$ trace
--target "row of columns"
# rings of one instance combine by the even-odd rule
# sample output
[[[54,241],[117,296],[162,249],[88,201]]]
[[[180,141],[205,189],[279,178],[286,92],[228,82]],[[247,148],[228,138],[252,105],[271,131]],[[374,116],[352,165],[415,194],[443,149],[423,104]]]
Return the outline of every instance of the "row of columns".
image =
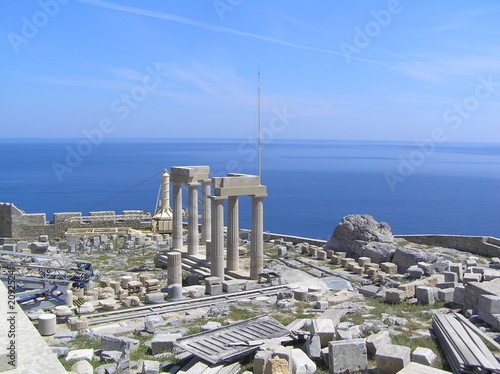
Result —
[[[189,255],[198,255],[200,238],[198,230],[198,188],[202,185],[202,199],[201,245],[206,245],[207,261],[211,262],[211,275],[223,279],[225,270],[224,253],[224,201],[228,200],[227,235],[227,271],[239,271],[239,196],[251,196],[251,220],[250,279],[258,280],[258,276],[263,270],[263,198],[267,195],[265,186],[260,185],[260,177],[240,174],[229,174],[225,177],[208,179],[208,166],[199,166],[197,167],[172,167],[171,172],[171,178],[173,186],[173,225],[172,238],[173,250],[183,250],[182,219],[182,184],[186,183],[188,187],[188,234],[187,247]],[[214,194],[211,196],[211,183],[214,187]]]

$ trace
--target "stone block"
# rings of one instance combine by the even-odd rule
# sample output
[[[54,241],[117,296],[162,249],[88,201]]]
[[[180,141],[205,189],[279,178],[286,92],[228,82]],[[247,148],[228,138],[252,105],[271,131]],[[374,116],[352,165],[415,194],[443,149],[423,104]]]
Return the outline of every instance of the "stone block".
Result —
[[[394,275],[397,274],[397,265],[393,263],[387,262],[380,264],[380,269],[384,272],[390,275]]]
[[[261,350],[257,351],[254,357],[253,368],[253,374],[266,374],[266,369],[267,363],[271,360],[272,356],[272,352],[268,351]]]
[[[364,270],[364,268],[358,265],[354,265],[351,270],[354,274],[361,275],[363,274]]]
[[[451,372],[438,369],[434,368],[414,362],[410,362],[406,367],[398,372],[398,374],[423,374],[421,373],[430,374],[452,374]]]
[[[329,304],[327,300],[323,301],[319,300],[321,301],[317,301],[315,305],[315,309],[321,310],[325,310],[327,309]]]
[[[333,321],[330,319],[312,319],[310,327],[310,331],[311,335],[320,337],[321,347],[328,347],[328,342],[334,339],[335,331],[335,327]]]
[[[366,285],[368,286],[363,286],[358,289],[358,292],[365,297],[375,297],[380,290],[380,287],[373,285]]]
[[[94,352],[93,349],[79,349],[77,350],[73,350],[69,351],[65,359],[66,361],[77,360],[84,360],[91,361],[93,357]]]
[[[465,286],[458,286],[454,288],[453,303],[461,305],[463,305],[465,300]]]
[[[138,349],[140,343],[138,340],[124,337],[119,337],[104,335],[101,339],[101,351],[109,351],[132,352]]]
[[[398,289],[404,291],[405,293],[405,298],[411,298],[415,297],[415,284],[413,283],[408,283],[404,284],[400,284],[402,285],[398,286]]]
[[[335,252],[335,256],[336,254],[339,258],[343,259],[341,258],[346,258],[347,256],[346,252]]]
[[[205,290],[206,294],[213,296],[221,295],[223,292],[222,284],[206,284],[205,286]]]
[[[432,365],[437,358],[437,356],[431,349],[422,347],[417,347],[412,354],[412,362],[415,362],[424,365],[428,366],[432,366]]]
[[[407,270],[408,276],[412,279],[420,279],[424,274],[424,270],[416,265],[411,265]]]
[[[454,289],[452,288],[448,288],[444,289],[439,289],[437,295],[439,300],[445,303],[449,303],[453,301],[454,291]]]
[[[346,267],[348,271],[354,271],[354,268],[359,268],[359,267],[355,261],[350,261],[352,262],[348,262]]]
[[[425,305],[432,305],[435,303],[435,299],[434,288],[432,287],[417,287],[416,290],[416,297],[419,303]]]
[[[165,294],[160,292],[158,293],[145,294],[145,304],[160,304],[165,303]]]
[[[336,341],[330,341],[328,345],[329,349],[329,371],[331,374],[359,371],[367,370],[368,361],[367,360],[367,352],[365,339],[352,339],[354,340]]]
[[[313,374],[316,372],[317,368],[316,364],[300,349],[296,348],[297,349],[292,349],[291,359],[292,363],[292,373],[297,374]]]
[[[479,302],[477,307],[478,317],[482,320],[493,326],[496,324],[495,318],[491,315],[500,314],[500,297],[495,295],[480,295]]]
[[[371,258],[367,257],[360,257],[359,256],[358,261],[359,266],[364,267],[366,265],[370,264],[371,262]]]
[[[372,267],[367,267],[369,268],[365,268],[365,273],[371,278],[377,277],[379,273],[379,270]]]
[[[366,344],[368,352],[374,357],[377,351],[377,350],[380,346],[388,344],[392,344],[392,339],[391,341],[390,333],[387,331],[380,331],[380,332],[370,335],[366,340]]]
[[[496,269],[485,269],[483,275],[483,280],[485,281],[489,281],[500,278],[500,271]]]
[[[461,282],[463,281],[463,267],[461,263],[452,263],[451,265],[450,263],[449,271],[452,272],[456,273],[458,278],[458,281]]]
[[[357,262],[352,258],[349,258],[345,257],[341,259],[341,266],[344,268],[348,268],[349,263],[353,262]]]
[[[318,250],[316,255],[319,260],[327,260],[327,252],[323,250]]]
[[[336,265],[341,265],[341,259],[340,257],[336,255],[332,255],[331,258],[330,263]]]
[[[323,294],[319,292],[309,292],[308,295],[308,302],[317,302],[322,300],[323,296]]]
[[[464,273],[463,276],[463,283],[466,284],[472,282],[480,282],[482,279],[482,274],[478,273]]]
[[[380,265],[376,263],[367,263],[364,265],[365,271],[369,269],[373,269],[380,270]]]
[[[179,333],[160,333],[154,335],[151,341],[151,350],[153,355],[154,355],[167,351],[171,351],[174,347],[174,343],[183,336]]]
[[[221,284],[221,278],[217,277],[206,277],[205,280],[205,284],[208,285],[217,285]]]
[[[375,355],[376,364],[378,369],[380,373],[389,374],[395,374],[409,364],[410,362],[411,349],[408,347],[390,344],[386,344],[379,347]]]
[[[447,282],[452,282],[456,283],[459,281],[458,276],[459,275],[455,272],[447,271],[449,272],[443,272],[444,277],[444,281]]]
[[[238,292],[239,290],[239,283],[235,281],[225,281],[223,282],[222,283],[223,291],[227,293],[231,293]]]
[[[118,309],[119,307],[115,299],[109,298],[108,299],[104,299],[99,301],[100,306],[101,306],[104,311],[113,311]]]
[[[446,289],[455,288],[457,285],[457,283],[453,282],[441,282],[436,284],[436,287],[440,289]]]
[[[221,328],[222,324],[220,322],[210,321],[200,327],[201,332],[213,330],[220,328]]]
[[[276,356],[270,359],[268,364],[270,373],[275,374],[289,374],[290,372],[289,363],[286,359],[280,358]]]
[[[428,276],[429,275],[433,272],[433,265],[429,263],[423,262],[418,262],[417,265],[419,268],[423,270],[424,274],[424,275]]]
[[[160,372],[160,362],[156,361],[146,360],[143,361],[142,374],[159,374]]]
[[[94,372],[93,366],[91,365],[89,361],[85,360],[81,360],[74,363],[71,367],[71,372],[73,372],[77,374],[93,374]]]
[[[386,291],[386,295],[385,298],[386,302],[393,304],[400,303],[404,301],[406,296],[406,292],[398,289],[390,289]]]
[[[321,340],[319,335],[312,335],[306,340],[305,347],[306,352],[311,359],[319,359],[321,355]]]
[[[254,281],[250,280],[246,282],[245,282],[243,286],[243,289],[246,290],[253,290],[259,288],[257,281]]]
[[[190,298],[196,298],[203,297],[205,294],[205,287],[203,286],[191,286],[190,288],[189,286],[189,291],[188,293]]]

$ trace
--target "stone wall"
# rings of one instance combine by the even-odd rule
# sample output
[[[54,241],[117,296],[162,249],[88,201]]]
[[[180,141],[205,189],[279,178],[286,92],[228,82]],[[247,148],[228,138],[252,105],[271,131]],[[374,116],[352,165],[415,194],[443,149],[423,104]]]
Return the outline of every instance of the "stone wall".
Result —
[[[410,242],[424,245],[449,248],[465,251],[488,257],[500,257],[500,239],[492,237],[474,236],[448,235],[395,235],[395,237],[404,239]]]
[[[286,242],[290,242],[294,244],[294,245],[300,243],[306,242],[312,245],[315,245],[320,247],[324,246],[327,242],[326,240],[322,240],[302,237],[276,233],[264,232],[264,241],[274,240],[278,239],[282,239]],[[240,238],[245,239],[250,238],[250,230],[246,229],[240,229]]]
[[[33,241],[38,240],[39,235],[48,235],[50,239],[63,239],[67,230],[71,228],[85,229],[98,228],[112,228],[129,227],[135,229],[150,229],[151,225],[150,221],[141,221],[140,216],[129,212],[122,216],[116,216],[114,211],[98,212],[94,212],[87,218],[83,217],[81,212],[72,212],[54,213],[54,219],[51,223],[46,221],[46,216],[44,213],[32,214],[28,214],[9,203],[0,203],[0,237]]]

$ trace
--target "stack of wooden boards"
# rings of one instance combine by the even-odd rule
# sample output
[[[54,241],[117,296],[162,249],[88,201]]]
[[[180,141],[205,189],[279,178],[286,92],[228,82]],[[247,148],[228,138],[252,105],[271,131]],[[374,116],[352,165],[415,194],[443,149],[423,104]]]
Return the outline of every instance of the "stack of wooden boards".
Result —
[[[439,341],[454,374],[485,373],[500,373],[500,364],[486,344],[488,344],[496,350],[500,351],[500,345],[485,334],[463,316],[456,313],[449,314],[436,314],[433,318],[433,330]]]

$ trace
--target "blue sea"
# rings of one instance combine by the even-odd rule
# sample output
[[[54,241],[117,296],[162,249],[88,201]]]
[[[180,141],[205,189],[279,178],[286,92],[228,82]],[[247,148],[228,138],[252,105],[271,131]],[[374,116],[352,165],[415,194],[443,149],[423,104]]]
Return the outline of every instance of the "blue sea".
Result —
[[[269,190],[264,202],[264,231],[323,239],[328,239],[343,216],[350,214],[371,214],[376,220],[388,222],[394,234],[451,234],[500,236],[500,144],[480,144],[454,143],[418,145],[411,143],[387,142],[274,140],[262,142],[262,182]],[[33,140],[0,140],[0,201],[13,203],[27,213],[45,212],[50,221],[54,212],[77,211],[87,215],[90,210],[114,210],[119,214],[122,210],[137,209],[153,212],[163,170],[172,166],[207,165],[211,166],[211,176],[223,176],[229,172],[257,174],[257,153],[255,140],[147,139],[104,140],[95,145],[84,139]],[[243,196],[240,200],[240,227],[250,227],[250,198]]]

